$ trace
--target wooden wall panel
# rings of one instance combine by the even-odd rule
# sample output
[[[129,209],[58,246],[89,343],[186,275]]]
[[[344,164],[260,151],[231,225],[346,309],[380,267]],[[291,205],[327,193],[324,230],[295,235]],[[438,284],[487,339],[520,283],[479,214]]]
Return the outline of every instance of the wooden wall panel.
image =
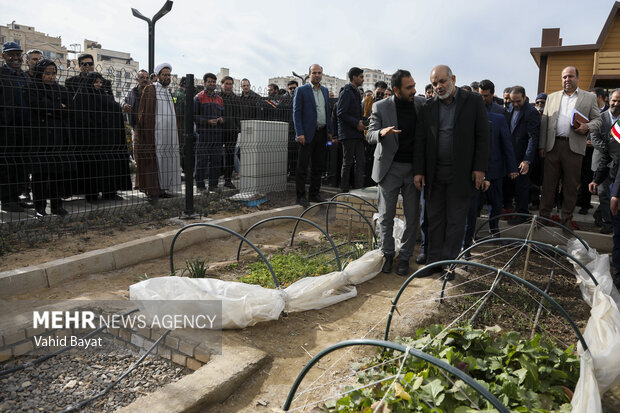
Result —
[[[561,89],[561,71],[567,66],[576,66],[579,71],[579,88],[588,90],[593,75],[594,53],[592,50],[587,52],[561,53],[550,54],[548,58],[547,74],[545,90],[547,94],[557,91]]]
[[[620,51],[620,18],[617,14],[599,51],[602,52],[616,52]]]

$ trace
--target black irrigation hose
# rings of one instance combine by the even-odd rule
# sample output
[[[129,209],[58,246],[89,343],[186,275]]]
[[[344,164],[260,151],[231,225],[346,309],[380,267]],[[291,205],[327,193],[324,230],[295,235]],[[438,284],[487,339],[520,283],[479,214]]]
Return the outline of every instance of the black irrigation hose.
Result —
[[[127,370],[117,379],[101,392],[93,396],[78,403],[77,405],[69,406],[62,410],[61,413],[67,413],[77,411],[88,404],[97,399],[105,395],[115,386],[121,381],[136,368],[137,368],[146,357],[172,330],[167,330],[163,335],[159,337],[147,351]]]
[[[76,346],[69,345],[46,355],[40,357],[32,361],[19,366],[13,368],[0,371],[0,377],[9,374],[26,369],[27,368],[38,364],[62,353],[69,350]],[[107,327],[104,325],[82,337],[82,339],[87,339],[97,334],[102,331]],[[133,309],[121,315],[123,317],[133,313],[139,311],[139,309]]]

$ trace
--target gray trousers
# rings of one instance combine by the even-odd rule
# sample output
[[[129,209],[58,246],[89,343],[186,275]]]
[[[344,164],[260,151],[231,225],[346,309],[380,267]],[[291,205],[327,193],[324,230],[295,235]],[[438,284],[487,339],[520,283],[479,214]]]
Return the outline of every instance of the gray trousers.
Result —
[[[402,200],[405,229],[401,241],[401,247],[399,255],[400,260],[409,260],[413,253],[418,223],[418,213],[420,193],[415,187],[413,181],[413,164],[407,163],[393,162],[385,177],[378,185],[379,193],[378,205],[379,215],[380,236],[382,244],[381,249],[384,255],[395,255],[395,244],[393,236],[393,228],[399,194],[402,194]]]
[[[607,177],[597,188],[597,192],[599,199],[599,209],[601,213],[601,218],[603,222],[607,224],[611,224],[610,197],[610,187],[613,182],[613,178]]]
[[[426,205],[426,211],[428,222],[428,229],[427,264],[438,261],[455,259],[460,252],[464,236],[467,214],[471,199],[455,196],[456,185],[453,183],[434,182],[431,189],[425,193]]]

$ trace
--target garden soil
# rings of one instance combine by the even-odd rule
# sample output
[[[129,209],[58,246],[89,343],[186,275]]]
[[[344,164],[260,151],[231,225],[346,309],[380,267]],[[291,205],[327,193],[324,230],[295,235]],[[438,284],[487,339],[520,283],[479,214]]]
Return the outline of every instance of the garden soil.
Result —
[[[281,407],[295,378],[310,358],[329,346],[344,340],[362,338],[382,339],[387,315],[394,297],[404,279],[393,274],[380,274],[373,279],[357,287],[357,297],[322,310],[288,314],[276,321],[263,323],[240,330],[225,331],[223,355],[227,350],[226,343],[240,343],[260,349],[268,353],[272,359],[270,363],[230,396],[224,403],[208,408],[208,412],[270,412]],[[149,278],[169,275],[169,261],[166,257],[148,261],[120,270],[82,276],[57,287],[36,291],[13,298],[20,299],[129,299],[128,287],[146,274]],[[411,298],[417,303],[415,307],[399,306],[402,314],[396,316],[390,336],[411,335],[416,327],[430,322],[439,304],[426,300],[430,292],[440,290],[440,282],[432,277],[413,281],[401,299],[402,304]],[[317,383],[326,383],[339,379],[351,382],[351,364],[376,353],[371,348],[355,348],[347,352],[343,350],[329,355],[314,367],[302,384],[302,388],[321,376]],[[227,263],[233,263],[238,243],[229,236],[190,247],[175,254],[176,268],[184,267],[184,259],[200,257],[211,263],[221,263],[210,269],[211,274],[218,273],[217,268],[221,268],[224,274]],[[287,246],[292,225],[272,225],[255,229],[249,238],[266,253]],[[606,412],[620,413],[620,385],[608,392],[605,398]],[[310,242],[319,240],[319,234],[308,226],[301,229],[295,243],[306,240]],[[291,407],[298,407],[309,401],[320,401],[314,392],[309,400],[301,399]],[[51,259],[67,256],[54,249]],[[117,237],[113,237],[106,246],[123,242]],[[44,256],[37,256],[36,261],[45,262]],[[244,256],[253,258],[253,253],[247,252]],[[155,229],[147,235],[163,231]],[[413,263],[412,272],[417,268]]]

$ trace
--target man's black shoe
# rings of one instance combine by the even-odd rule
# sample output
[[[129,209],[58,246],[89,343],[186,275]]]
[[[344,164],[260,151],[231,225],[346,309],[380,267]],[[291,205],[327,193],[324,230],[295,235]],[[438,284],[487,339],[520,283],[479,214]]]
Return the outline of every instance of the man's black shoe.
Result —
[[[450,270],[452,271],[447,271],[444,276],[447,281],[451,281],[455,279],[455,274],[454,270]],[[464,269],[466,268],[464,267],[463,267]]]
[[[385,261],[381,270],[382,273],[391,273],[392,271],[393,265],[394,255],[384,255]]]
[[[416,276],[419,278],[427,277],[432,276],[437,274],[441,274],[445,271],[444,267],[440,266],[436,266],[431,268],[430,266],[427,266],[423,268],[423,270]]]
[[[104,193],[101,198],[104,200],[113,201],[122,201],[125,199],[116,193]]]
[[[2,211],[14,213],[25,212],[25,209],[22,207],[16,202],[6,202],[2,203]]]
[[[308,200],[304,197],[300,197],[299,199],[298,197],[296,203],[306,208],[310,206],[310,204]]]
[[[25,201],[20,199],[20,200],[18,203],[19,206],[25,209],[29,209],[34,208],[34,203],[31,201]]]
[[[601,234],[612,234],[613,232],[613,228],[612,224],[607,223],[603,223],[602,227],[600,231]]]
[[[510,225],[518,225],[527,222],[528,218],[523,216],[515,216],[511,218],[506,222]]]
[[[426,264],[426,262],[427,258],[425,253],[420,253],[416,258],[416,260],[415,260],[417,264]]]
[[[236,189],[236,187],[230,180],[226,180],[224,184],[224,188],[225,187],[229,189]]]
[[[602,213],[600,209],[597,209],[593,214],[594,221],[596,226],[601,227],[605,226],[604,225],[604,223],[602,219]]]
[[[325,202],[326,202],[326,199],[322,198],[320,195],[315,195],[317,196],[312,196],[308,199],[312,202],[318,203]]]
[[[581,207],[578,212],[578,213],[582,215],[587,215],[588,213],[588,209],[590,208],[585,207]]]
[[[51,213],[55,215],[61,216],[65,216],[68,215],[68,211],[67,211],[62,207],[59,207],[55,208],[51,208]]]
[[[409,260],[400,259],[397,267],[396,274],[400,276],[408,276],[410,275]]]

